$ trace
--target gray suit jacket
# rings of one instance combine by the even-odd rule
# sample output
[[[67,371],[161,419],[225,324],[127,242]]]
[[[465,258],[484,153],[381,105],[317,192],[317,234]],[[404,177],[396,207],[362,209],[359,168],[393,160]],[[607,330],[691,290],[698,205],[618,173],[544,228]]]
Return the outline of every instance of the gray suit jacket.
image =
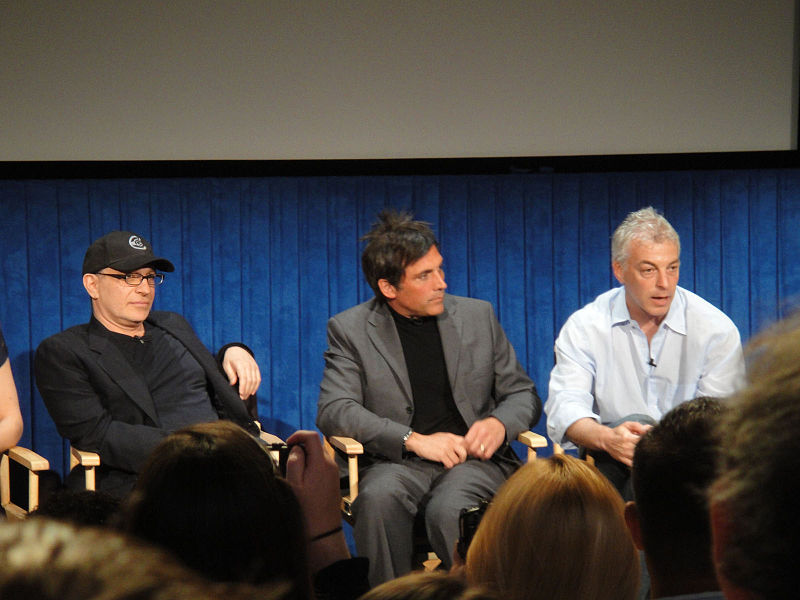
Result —
[[[330,318],[328,325],[328,348],[325,353],[325,366],[318,405],[317,426],[326,436],[343,435],[355,438],[364,445],[366,451],[398,462],[402,456],[402,438],[409,428],[414,412],[414,402],[400,339],[388,307],[375,298]],[[445,308],[438,321],[447,370],[456,407],[468,427],[478,420],[491,416],[498,418],[506,428],[507,440],[511,440],[537,422],[541,414],[541,403],[532,380],[526,375],[488,302],[449,295],[445,296]]]

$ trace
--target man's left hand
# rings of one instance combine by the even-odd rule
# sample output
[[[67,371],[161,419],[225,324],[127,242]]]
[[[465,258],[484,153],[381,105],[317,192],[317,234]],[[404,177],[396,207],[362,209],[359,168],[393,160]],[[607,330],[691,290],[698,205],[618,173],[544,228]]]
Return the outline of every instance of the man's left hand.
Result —
[[[464,439],[466,444],[468,453],[473,456],[482,460],[486,460],[490,459],[506,440],[506,431],[504,426],[500,420],[495,417],[488,417],[488,418],[477,421],[470,427]]]
[[[252,395],[256,393],[261,381],[260,370],[253,356],[243,348],[239,346],[230,346],[225,352],[222,363],[223,370],[226,374],[231,385],[236,385],[238,382],[238,392],[241,399],[244,400]]]

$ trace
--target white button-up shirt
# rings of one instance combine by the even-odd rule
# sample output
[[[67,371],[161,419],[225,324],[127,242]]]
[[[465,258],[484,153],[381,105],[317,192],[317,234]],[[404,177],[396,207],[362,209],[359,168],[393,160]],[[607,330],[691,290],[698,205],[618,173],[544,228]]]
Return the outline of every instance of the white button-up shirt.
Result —
[[[645,334],[628,313],[624,286],[604,293],[569,317],[555,342],[556,364],[551,373],[548,398],[545,407],[548,434],[551,439],[568,447],[572,446],[564,437],[568,427],[581,418],[588,417],[606,425],[634,414],[646,414],[657,420],[676,405],[699,396],[725,398],[741,388],[744,382],[744,363],[739,332],[730,318],[708,302],[684,288],[677,287],[668,313],[649,344]]]

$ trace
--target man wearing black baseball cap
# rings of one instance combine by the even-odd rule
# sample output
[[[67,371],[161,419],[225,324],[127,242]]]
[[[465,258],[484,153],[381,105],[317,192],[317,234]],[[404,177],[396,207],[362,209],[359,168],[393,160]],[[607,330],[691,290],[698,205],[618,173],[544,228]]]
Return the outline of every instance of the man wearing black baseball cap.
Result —
[[[134,485],[137,472],[154,446],[171,431],[196,423],[228,418],[258,436],[253,397],[260,383],[260,372],[250,350],[238,343],[222,347],[216,361],[183,317],[173,312],[151,311],[157,286],[164,281],[164,272],[175,271],[172,262],[154,254],[148,240],[130,231],[114,231],[96,240],[86,252],[83,264],[83,285],[91,299],[92,315],[89,323],[76,326],[45,339],[36,350],[35,365],[36,384],[60,433],[79,449],[97,452],[101,458],[97,488],[123,497]],[[245,400],[253,402],[249,411]]]

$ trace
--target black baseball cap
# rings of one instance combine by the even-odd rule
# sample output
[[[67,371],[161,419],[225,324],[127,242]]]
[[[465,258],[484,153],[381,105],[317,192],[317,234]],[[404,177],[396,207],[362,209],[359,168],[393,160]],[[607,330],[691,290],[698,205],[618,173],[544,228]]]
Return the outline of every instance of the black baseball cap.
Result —
[[[143,267],[150,267],[167,272],[174,272],[174,265],[168,260],[154,255],[149,242],[139,235],[129,231],[113,231],[94,241],[87,250],[84,258],[82,274],[95,273],[104,268],[109,267],[127,273]]]

